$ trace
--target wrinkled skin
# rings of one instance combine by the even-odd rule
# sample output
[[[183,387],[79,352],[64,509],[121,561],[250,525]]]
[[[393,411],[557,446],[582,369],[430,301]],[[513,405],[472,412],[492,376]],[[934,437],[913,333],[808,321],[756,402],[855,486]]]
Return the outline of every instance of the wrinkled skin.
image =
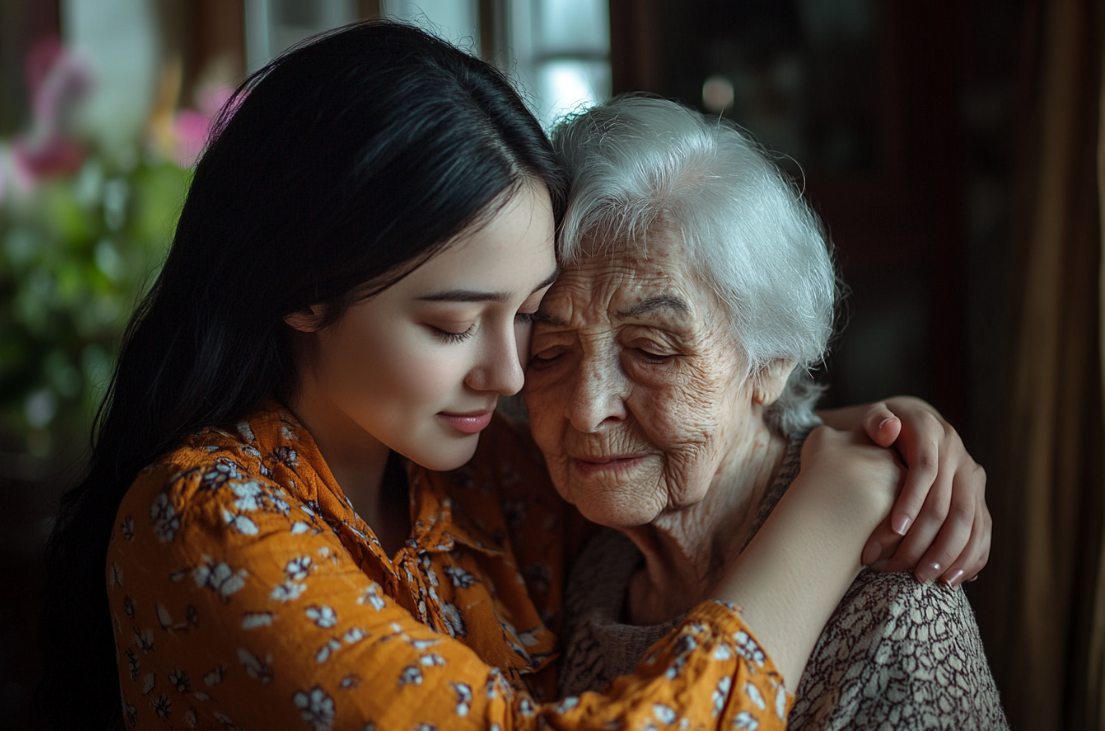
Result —
[[[719,300],[688,265],[674,236],[662,231],[649,236],[646,254],[629,245],[612,246],[565,270],[543,300],[532,343],[525,390],[534,438],[545,454],[552,479],[563,496],[592,521],[626,531],[649,542],[637,527],[650,525],[663,533],[664,562],[692,574],[698,591],[708,587],[710,575],[746,530],[759,496],[770,484],[785,449],[785,439],[767,427],[763,411],[779,394],[791,368],[783,363],[747,378],[747,362]],[[721,546],[713,539],[721,526],[728,528]]]

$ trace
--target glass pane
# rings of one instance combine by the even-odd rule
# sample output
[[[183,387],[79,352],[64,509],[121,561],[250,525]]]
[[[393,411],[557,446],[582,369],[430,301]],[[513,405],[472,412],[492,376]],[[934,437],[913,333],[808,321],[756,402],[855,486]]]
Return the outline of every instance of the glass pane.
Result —
[[[540,116],[546,127],[551,127],[561,116],[595,105],[610,95],[610,65],[605,61],[559,60],[539,64],[537,78],[537,93],[540,109]]]
[[[386,0],[381,3],[383,13],[387,16],[405,20],[424,28],[466,50],[478,55],[479,51],[479,21],[478,0]]]
[[[535,46],[540,54],[585,54],[606,55],[609,51],[609,13],[607,0],[535,0],[538,8],[534,18]]]

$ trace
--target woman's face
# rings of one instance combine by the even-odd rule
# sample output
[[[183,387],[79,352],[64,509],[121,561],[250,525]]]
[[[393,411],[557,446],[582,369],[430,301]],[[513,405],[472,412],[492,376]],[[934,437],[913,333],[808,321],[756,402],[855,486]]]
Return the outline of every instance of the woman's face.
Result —
[[[623,528],[647,524],[664,512],[689,506],[702,501],[741,433],[760,415],[752,406],[752,387],[742,378],[746,365],[718,300],[688,265],[674,236],[660,232],[648,236],[647,255],[627,246],[612,247],[565,270],[544,299],[534,332],[526,378],[526,396],[534,437],[546,456],[550,473],[560,493],[593,522]]]
[[[556,274],[553,212],[544,186],[526,184],[486,225],[461,239],[380,294],[351,306],[335,324],[316,330],[309,312],[288,317],[289,325],[308,334],[307,352],[294,408],[310,431],[324,433],[332,451],[385,446],[432,470],[452,470],[469,460],[500,396],[516,393],[523,384],[522,358],[526,357],[531,326],[530,319]]]

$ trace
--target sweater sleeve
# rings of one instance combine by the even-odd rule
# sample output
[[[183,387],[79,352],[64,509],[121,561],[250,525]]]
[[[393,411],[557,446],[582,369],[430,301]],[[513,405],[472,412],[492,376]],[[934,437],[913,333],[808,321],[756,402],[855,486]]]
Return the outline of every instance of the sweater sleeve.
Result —
[[[644,661],[636,674],[618,680],[610,689],[541,705],[465,643],[465,606],[455,607],[457,633],[436,633],[393,597],[313,508],[263,477],[200,482],[166,466],[144,473],[123,501],[105,567],[117,649],[124,715],[130,727],[246,729],[291,728],[352,730],[594,728],[783,728],[790,701],[771,662],[731,605],[704,603]],[[465,581],[488,581],[474,565],[455,568]]]

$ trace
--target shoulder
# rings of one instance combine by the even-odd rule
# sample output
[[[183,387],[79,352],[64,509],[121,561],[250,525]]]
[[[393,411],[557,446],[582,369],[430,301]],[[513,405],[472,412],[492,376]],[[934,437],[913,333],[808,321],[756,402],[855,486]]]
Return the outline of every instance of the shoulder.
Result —
[[[246,536],[258,533],[258,522],[278,518],[283,525],[293,516],[292,507],[297,505],[305,518],[314,519],[316,511],[299,501],[294,469],[302,470],[296,448],[298,442],[297,425],[288,423],[281,438],[258,440],[255,428],[273,428],[272,419],[266,415],[225,427],[208,427],[187,437],[174,449],[164,454],[139,474],[126,493],[119,510],[119,525],[147,525],[162,544],[175,543],[178,533],[192,529],[231,529]]]
[[[919,584],[909,573],[877,573],[864,570],[850,588],[825,627],[801,679],[791,727],[814,727],[848,725],[862,718],[881,723],[927,727],[923,719],[933,716],[954,719],[960,728],[1006,728],[993,678],[985,657],[975,618],[963,589],[950,590],[938,583]]]

